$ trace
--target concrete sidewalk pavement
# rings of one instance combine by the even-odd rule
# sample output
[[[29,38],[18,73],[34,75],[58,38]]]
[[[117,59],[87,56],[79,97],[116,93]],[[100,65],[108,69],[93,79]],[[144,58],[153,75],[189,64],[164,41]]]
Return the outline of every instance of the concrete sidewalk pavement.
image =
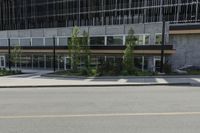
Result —
[[[41,75],[34,73],[30,73],[32,74],[15,75],[11,76],[0,77],[0,88],[4,88],[25,87],[75,87],[102,86],[137,86],[158,85],[196,85],[200,86],[200,77],[196,76],[192,77],[178,77],[180,78],[174,77],[106,77],[96,78],[92,77],[88,78],[79,78],[72,77],[67,78],[57,77],[47,77],[39,76]]]

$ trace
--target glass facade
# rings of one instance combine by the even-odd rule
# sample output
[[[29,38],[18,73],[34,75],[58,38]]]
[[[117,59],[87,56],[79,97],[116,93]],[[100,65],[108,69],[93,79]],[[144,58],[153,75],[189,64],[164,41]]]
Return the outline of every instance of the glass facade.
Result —
[[[21,67],[24,68],[32,68],[32,56],[28,56],[24,55],[22,56],[21,57]]]
[[[19,39],[10,39],[10,45],[12,46],[21,45],[19,43]]]
[[[161,45],[162,43],[162,35],[160,34],[156,34],[156,40],[155,44],[157,45]]]
[[[144,40],[145,38],[144,43],[146,45],[150,45],[150,35],[145,35],[145,36]]]
[[[144,36],[142,35],[137,35],[135,36],[137,40],[136,44],[139,45],[144,45]]]
[[[31,46],[31,39],[29,38],[22,38],[24,39],[20,39],[20,46]]]
[[[45,38],[45,46],[53,46],[54,40],[53,38]]]
[[[122,47],[123,43],[123,36],[108,36],[107,39],[107,45],[110,46],[120,46],[121,45]]]
[[[138,56],[134,58],[134,63],[136,68],[142,70],[148,70],[148,57],[142,56]]]
[[[104,46],[105,44],[105,37],[90,37],[90,46]]]
[[[0,46],[8,46],[8,39],[0,39]]]
[[[126,40],[127,36],[128,35],[122,35],[108,36],[104,35],[106,36],[93,36],[89,37],[89,42],[90,46],[123,46]],[[15,45],[26,46],[53,46],[53,38],[51,37],[35,37],[31,38],[11,38],[10,40],[11,46],[17,46]],[[137,40],[136,41],[136,45],[153,45],[155,44],[160,45],[162,40],[162,35],[160,34],[154,34],[154,36],[151,36],[147,34],[142,34],[138,35],[136,34],[135,36]],[[56,46],[67,46],[68,43],[71,39],[71,37],[63,36],[61,37],[57,37],[55,41]],[[8,39],[0,39],[0,46],[8,46]],[[155,38],[155,42],[153,42],[150,44],[151,37],[154,38]],[[79,37],[80,39],[83,37]]]
[[[25,53],[21,55],[20,60],[16,65],[13,62],[12,64],[12,68],[17,67],[23,69],[29,69],[48,70],[52,70],[54,66],[53,65],[53,57],[50,53],[46,54],[25,54]],[[115,64],[115,63],[119,64],[122,63],[123,59],[124,58],[118,55],[106,55],[108,56],[100,55],[92,55],[90,59],[91,59],[91,67],[98,67],[98,65],[100,65],[102,61],[107,61],[111,63],[111,62]],[[57,54],[56,57],[56,61],[55,66],[56,64],[56,70],[66,70],[71,69],[71,58],[67,57],[69,56],[65,54]],[[149,62],[152,57],[153,56],[144,56],[140,55],[142,56],[135,56],[133,60],[136,68],[142,70],[150,70],[149,63]],[[3,65],[9,66],[8,65],[8,56],[1,56],[0,54],[0,66]],[[81,64],[79,66],[80,68],[83,64],[83,62],[82,61]],[[153,68],[156,69],[156,68],[157,67]]]
[[[59,46],[67,46],[67,37],[59,37]]]
[[[42,38],[32,38],[32,46],[43,46],[44,44],[44,39]]]
[[[1,0],[0,3],[0,30],[19,29],[43,28],[60,27],[83,26],[108,25],[128,24],[139,23],[158,22],[162,21],[162,14],[164,14],[166,21],[173,23],[189,23],[200,22],[200,7],[199,9],[200,3],[198,0]],[[162,5],[164,5],[164,10],[162,10]]]

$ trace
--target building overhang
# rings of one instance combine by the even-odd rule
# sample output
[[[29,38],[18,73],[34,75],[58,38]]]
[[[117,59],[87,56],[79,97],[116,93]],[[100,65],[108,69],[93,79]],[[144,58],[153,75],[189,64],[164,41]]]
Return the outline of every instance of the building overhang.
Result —
[[[124,46],[91,46],[91,54],[96,55],[123,55],[124,51],[126,47]],[[134,50],[134,53],[137,55],[160,55],[161,53],[161,45],[144,45],[140,46],[136,46]],[[28,46],[30,47],[22,47],[22,53],[26,53],[27,54],[31,53],[36,54],[49,53],[53,53],[53,46],[38,46],[32,47]],[[174,50],[172,45],[165,45],[164,48],[164,54],[166,55],[170,55],[175,53],[175,50]],[[69,52],[67,47],[65,46],[57,46],[56,49],[56,53],[59,54],[66,54]],[[0,47],[0,53],[8,53],[8,47]]]
[[[170,35],[174,35],[189,34],[200,34],[200,24],[176,24],[174,25],[170,25],[170,29],[169,33]]]

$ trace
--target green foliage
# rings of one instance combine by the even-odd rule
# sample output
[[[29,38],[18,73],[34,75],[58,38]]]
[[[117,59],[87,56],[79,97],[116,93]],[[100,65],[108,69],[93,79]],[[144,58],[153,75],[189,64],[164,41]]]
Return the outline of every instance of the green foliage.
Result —
[[[97,76],[97,69],[96,68],[92,68],[92,70],[90,67],[90,76]]]
[[[89,39],[89,35],[85,30],[83,33],[83,37],[78,37],[80,31],[78,27],[74,27],[71,35],[71,41],[70,39],[68,45],[69,55],[71,59],[72,69],[75,73],[76,72],[80,71],[80,69],[78,69],[79,64],[80,66],[81,60],[82,59],[84,64],[84,68],[89,69],[86,71],[89,71],[90,67],[90,54]]]
[[[129,31],[129,33],[126,39],[126,49],[124,51],[123,61],[124,67],[124,71],[127,71],[127,73],[132,73],[133,70],[134,72],[134,66],[135,68],[134,63],[134,48],[136,44],[137,39],[136,38],[134,35],[134,30],[131,28]]]
[[[90,73],[89,69],[85,68],[81,68],[80,72],[81,76],[89,76],[90,74]]]
[[[96,76],[97,74],[95,73],[97,73],[96,69],[89,69],[89,70],[85,68],[82,68],[77,71],[76,72],[72,70],[64,71],[58,71],[54,74],[58,75],[62,75],[67,77],[68,76]]]
[[[140,70],[136,70],[134,73],[135,76],[155,76],[157,74],[155,72],[145,71]]]
[[[72,60],[71,59],[72,63],[71,62],[72,66],[72,70],[74,71],[77,71],[78,70],[78,66],[80,63],[80,53],[81,49],[80,44],[80,38],[78,36],[79,32],[79,28],[78,27],[74,27],[71,35],[71,39],[68,44],[69,55]]]
[[[123,68],[122,61],[120,60],[117,61],[113,63],[113,62],[101,60],[101,62],[97,69],[97,76],[152,76],[157,74],[149,71],[143,71],[135,68],[131,70],[133,71],[130,72],[126,71],[128,70],[122,69]]]
[[[164,72],[167,74],[171,74],[172,72],[172,68],[170,64],[166,63],[162,66],[164,67]]]
[[[90,55],[91,55],[89,43],[89,35],[85,30],[83,33],[83,37],[81,39],[81,44],[82,58],[84,63],[84,67],[89,70],[90,68]]]
[[[14,65],[15,63],[15,68],[17,68],[17,64],[21,63],[20,62],[21,55],[22,53],[20,45],[16,45],[14,48],[13,50],[12,48],[11,55],[11,61]]]
[[[105,61],[103,58],[102,60],[101,58],[100,63],[97,68],[97,75],[100,76],[116,76],[121,74],[122,68],[122,61],[120,60],[115,62],[107,61],[109,60]]]
[[[189,75],[200,75],[200,70],[189,70],[187,71]]]
[[[4,68],[5,69],[0,69],[0,76],[13,75],[17,74],[21,74],[22,72],[19,70],[15,71],[13,70],[11,71],[7,70]]]

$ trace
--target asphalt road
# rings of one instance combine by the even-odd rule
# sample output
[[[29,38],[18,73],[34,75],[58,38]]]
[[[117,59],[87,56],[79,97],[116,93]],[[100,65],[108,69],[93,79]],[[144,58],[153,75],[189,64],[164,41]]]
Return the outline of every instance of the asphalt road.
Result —
[[[179,87],[159,86],[155,87],[151,86],[152,87],[116,87],[94,88],[24,88],[0,89],[0,133],[200,133],[200,87]]]

